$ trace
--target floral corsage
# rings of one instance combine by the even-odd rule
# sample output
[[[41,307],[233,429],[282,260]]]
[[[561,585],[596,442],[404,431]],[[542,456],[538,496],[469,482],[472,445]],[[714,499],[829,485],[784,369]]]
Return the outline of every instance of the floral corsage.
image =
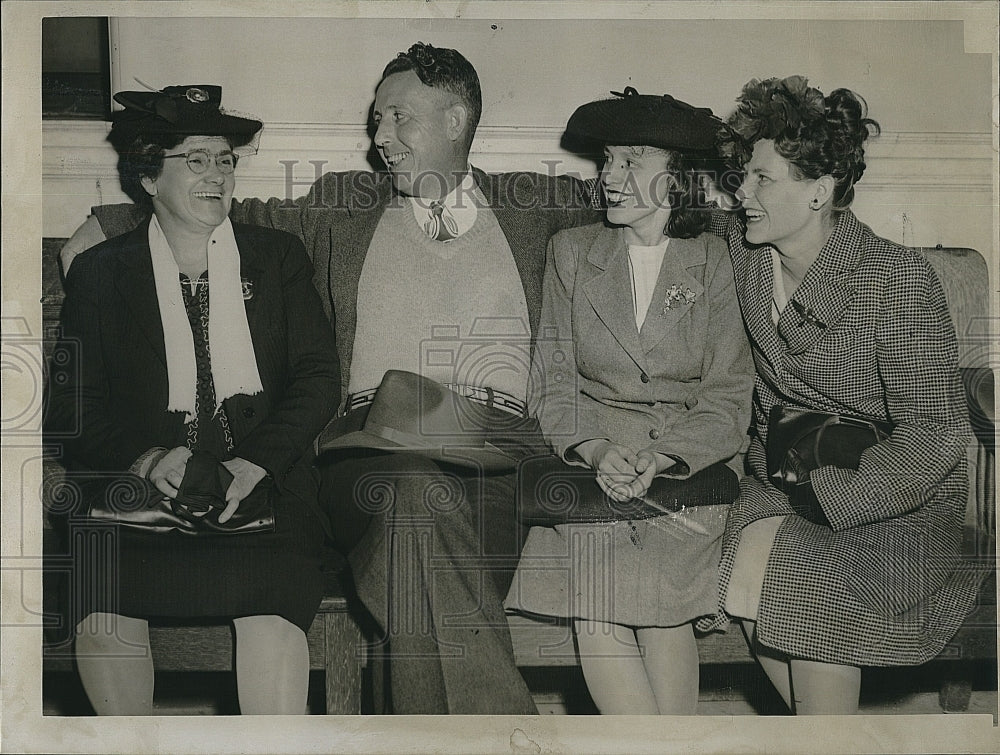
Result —
[[[697,294],[688,287],[684,287],[674,284],[669,287],[666,293],[663,307],[660,316],[664,315],[675,306],[682,306],[694,303],[697,298]]]

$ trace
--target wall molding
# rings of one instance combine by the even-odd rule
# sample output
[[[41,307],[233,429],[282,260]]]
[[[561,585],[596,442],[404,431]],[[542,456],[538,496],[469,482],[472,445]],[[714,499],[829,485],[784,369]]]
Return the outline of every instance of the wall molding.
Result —
[[[931,192],[944,187],[979,191],[992,188],[992,138],[990,134],[962,133],[885,132],[868,144],[869,168],[861,188],[870,189],[886,186]],[[367,132],[352,125],[328,124],[275,123],[266,126],[258,154],[245,160],[240,169],[240,180],[259,180],[283,178],[286,169],[280,161],[297,161],[306,174],[316,171],[310,161],[320,161],[326,170],[371,169],[365,157],[371,145]],[[514,169],[553,170],[552,165],[594,174],[594,163],[561,149],[562,128],[506,126],[479,129],[472,161],[487,170]],[[115,178],[115,155],[104,139],[109,128],[105,122],[49,121],[43,122],[43,181],[76,178]]]
[[[884,132],[867,147],[869,168],[858,188],[858,199],[888,205],[904,204],[944,207],[970,202],[968,193],[992,194],[993,180],[992,136],[988,133],[950,132]],[[236,196],[299,196],[305,192],[318,171],[313,162],[320,162],[319,172],[372,168],[366,158],[372,145],[366,130],[353,125],[318,123],[273,123],[266,125],[259,153],[241,162]],[[45,207],[44,224],[46,235],[65,235],[72,231],[93,204],[126,200],[118,187],[115,153],[105,140],[109,126],[107,122],[44,121],[42,125],[42,176]],[[529,126],[482,127],[478,132],[472,162],[487,172],[516,169],[591,176],[596,174],[595,163],[561,149],[562,128]],[[293,162],[290,175],[283,162]]]

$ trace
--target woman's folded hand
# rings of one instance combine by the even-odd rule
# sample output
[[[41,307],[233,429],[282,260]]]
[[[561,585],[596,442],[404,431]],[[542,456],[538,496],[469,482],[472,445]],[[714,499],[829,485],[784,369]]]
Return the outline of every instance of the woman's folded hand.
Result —
[[[647,450],[639,452],[636,456],[636,461],[634,469],[637,476],[629,488],[633,498],[638,498],[646,494],[654,478],[661,470],[662,463],[659,459],[666,458]]]
[[[260,481],[267,475],[266,470],[254,463],[238,457],[221,463],[233,476],[233,480],[228,489],[226,495],[227,506],[219,515],[218,522],[222,524],[229,520],[235,513],[241,501],[249,495]]]
[[[637,457],[633,450],[605,439],[600,439],[579,444],[576,449],[577,454],[595,470],[598,485],[614,502],[625,502],[634,497],[633,489],[637,474],[635,468]]]
[[[184,447],[175,447],[162,456],[150,472],[148,476],[149,481],[163,494],[172,499],[177,496],[179,487],[183,479],[187,462],[191,455],[191,451]]]

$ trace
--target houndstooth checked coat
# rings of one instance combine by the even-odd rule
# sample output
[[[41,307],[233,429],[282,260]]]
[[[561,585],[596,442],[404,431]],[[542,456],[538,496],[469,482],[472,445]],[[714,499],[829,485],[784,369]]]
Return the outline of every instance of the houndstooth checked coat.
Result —
[[[940,283],[925,260],[914,252],[877,237],[849,211],[840,215],[833,233],[792,297],[814,315],[803,319],[789,305],[775,326],[771,318],[773,275],[769,250],[746,245],[742,224],[734,218],[727,229],[739,296],[757,370],[751,445],[747,459],[752,475],[742,481],[740,499],[730,511],[722,557],[719,626],[735,553],[743,526],[767,516],[785,515],[768,562],[756,628],[762,644],[795,657],[860,666],[920,664],[936,655],[959,627],[976,597],[979,575],[964,567],[959,555],[968,483],[965,456],[971,436],[957,365],[956,339]],[[768,412],[776,403],[888,420],[896,426],[889,439],[864,451],[858,471],[824,467],[813,472],[814,490],[833,528],[821,527],[793,514],[784,495],[767,482],[765,451]]]

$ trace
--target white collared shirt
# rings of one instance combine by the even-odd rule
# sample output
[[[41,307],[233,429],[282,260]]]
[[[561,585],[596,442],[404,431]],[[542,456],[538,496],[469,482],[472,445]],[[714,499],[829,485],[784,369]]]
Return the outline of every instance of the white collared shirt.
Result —
[[[478,194],[478,187],[473,177],[470,167],[460,184],[448,194],[440,200],[456,222],[459,236],[467,232],[474,225],[477,215],[477,204],[473,197],[474,193]],[[421,197],[409,196],[414,217],[420,227],[424,227],[429,217],[431,200]]]

